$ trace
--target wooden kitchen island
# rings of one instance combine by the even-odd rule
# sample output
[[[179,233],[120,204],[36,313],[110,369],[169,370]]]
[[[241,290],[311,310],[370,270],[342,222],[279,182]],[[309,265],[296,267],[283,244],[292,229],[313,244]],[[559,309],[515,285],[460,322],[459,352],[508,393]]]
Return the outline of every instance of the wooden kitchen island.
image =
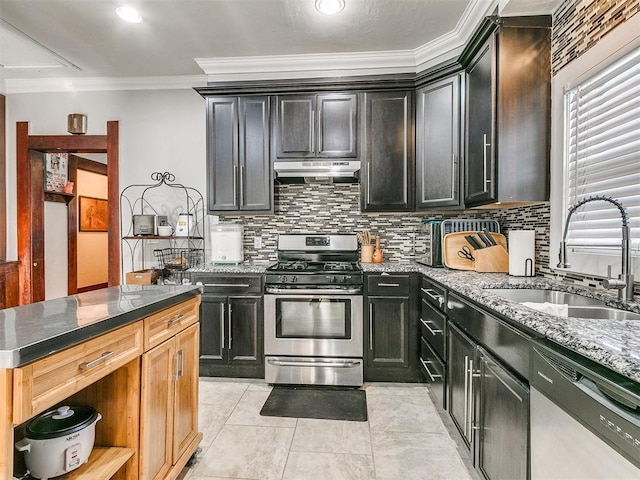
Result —
[[[32,418],[61,404],[84,404],[93,406],[103,417],[96,425],[96,445],[87,463],[63,478],[68,479],[104,480],[109,479],[175,479],[196,450],[202,436],[197,427],[198,403],[199,309],[201,288],[194,286],[127,286],[104,289],[0,311],[0,396],[4,405],[0,413],[0,479],[11,479],[13,474],[23,475],[22,456],[14,450],[14,443],[23,437],[23,425]]]

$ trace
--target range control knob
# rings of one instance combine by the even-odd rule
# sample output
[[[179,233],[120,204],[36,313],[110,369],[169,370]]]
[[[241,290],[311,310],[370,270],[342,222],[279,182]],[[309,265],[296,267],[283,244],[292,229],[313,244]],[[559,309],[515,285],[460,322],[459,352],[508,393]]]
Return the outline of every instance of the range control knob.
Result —
[[[329,283],[336,283],[336,277],[332,275],[331,274],[328,278]]]
[[[299,278],[295,275],[291,277],[291,283],[297,283],[298,279]]]

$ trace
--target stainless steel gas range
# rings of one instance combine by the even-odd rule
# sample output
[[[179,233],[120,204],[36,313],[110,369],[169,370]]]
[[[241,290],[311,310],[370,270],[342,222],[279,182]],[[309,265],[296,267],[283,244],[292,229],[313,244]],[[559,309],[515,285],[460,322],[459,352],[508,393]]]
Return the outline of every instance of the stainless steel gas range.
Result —
[[[264,314],[265,356],[265,379],[267,383],[278,384],[360,386],[363,382],[363,272],[358,262],[357,243],[355,235],[292,235],[278,236],[278,263],[267,268],[265,280]]]

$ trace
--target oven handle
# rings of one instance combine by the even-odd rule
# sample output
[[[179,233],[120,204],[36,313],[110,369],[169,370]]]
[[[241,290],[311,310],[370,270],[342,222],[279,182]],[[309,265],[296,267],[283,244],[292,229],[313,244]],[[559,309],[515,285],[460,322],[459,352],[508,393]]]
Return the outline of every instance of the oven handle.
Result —
[[[283,294],[291,296],[300,295],[348,295],[361,294],[363,288],[359,287],[344,289],[333,289],[329,288],[323,289],[298,289],[282,288],[269,286],[265,288],[265,292],[271,294]]]
[[[280,366],[303,367],[316,367],[320,366],[324,367],[347,368],[351,368],[359,366],[362,363],[358,360],[349,360],[341,362],[329,362],[297,361],[284,361],[272,359],[267,359],[268,363],[273,365]]]

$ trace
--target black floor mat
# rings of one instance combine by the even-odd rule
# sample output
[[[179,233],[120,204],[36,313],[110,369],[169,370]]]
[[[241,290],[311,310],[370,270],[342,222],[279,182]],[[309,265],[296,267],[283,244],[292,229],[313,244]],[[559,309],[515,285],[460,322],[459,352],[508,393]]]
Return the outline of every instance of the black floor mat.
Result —
[[[275,386],[261,410],[260,415],[268,416],[325,419],[334,420],[367,421],[367,414],[366,395],[364,390],[335,388],[331,387],[313,387]]]

